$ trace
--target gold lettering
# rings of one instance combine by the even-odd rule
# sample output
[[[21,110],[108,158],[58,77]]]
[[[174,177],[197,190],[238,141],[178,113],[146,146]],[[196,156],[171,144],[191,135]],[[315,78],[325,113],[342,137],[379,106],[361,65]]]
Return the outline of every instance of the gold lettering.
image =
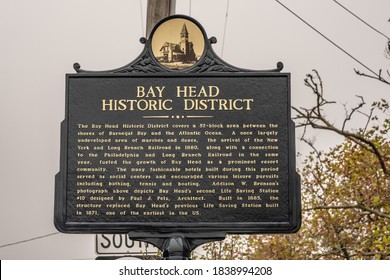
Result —
[[[117,100],[109,99],[110,100],[102,99],[102,111],[123,111],[128,110],[132,111],[136,110],[143,111],[168,111],[172,110],[172,100],[168,99],[164,100],[160,99],[155,100],[145,99],[136,100],[132,99],[121,99]],[[158,89],[161,90],[163,89]]]
[[[193,110],[196,111],[203,111],[207,110],[214,111],[251,111],[251,106],[255,99],[199,99],[184,99],[184,111],[189,111]]]
[[[285,207],[284,198],[285,193],[280,184],[283,156],[279,151],[282,141],[283,130],[274,123],[218,123],[205,121],[196,124],[177,121],[175,117],[174,123],[161,121],[144,124],[133,123],[125,124],[113,122],[107,123],[79,123],[75,124],[77,141],[75,143],[75,196],[73,201],[77,203],[73,214],[76,220],[82,216],[98,216],[111,219],[123,215],[137,217],[180,216],[192,217],[206,215],[210,211],[240,210],[252,210],[266,208],[270,211]],[[218,99],[219,88],[215,86],[177,86],[177,97],[183,98],[183,105],[189,110],[208,111],[239,111],[250,110],[254,99]],[[136,87],[137,99],[101,99],[101,111],[151,111],[172,110],[173,99],[161,99],[165,86],[143,87]]]
[[[107,110],[112,111],[113,109],[113,103],[112,105],[113,100],[112,99],[108,100],[108,103],[104,98],[102,101],[102,111],[106,111],[106,108],[108,105],[109,109]]]
[[[156,86],[155,89],[151,86],[149,88],[147,92],[145,92],[145,87],[143,86],[137,86],[137,98],[145,97],[148,98],[155,98],[157,97],[162,98],[163,91],[165,88],[165,86],[159,87],[161,86]],[[157,93],[154,91],[157,90]]]
[[[201,97],[208,98],[214,98],[219,95],[220,92],[219,87],[215,86],[211,86],[205,87],[207,86],[203,86],[199,89],[195,86],[177,86],[176,97],[179,98],[183,97],[188,98],[197,98]]]

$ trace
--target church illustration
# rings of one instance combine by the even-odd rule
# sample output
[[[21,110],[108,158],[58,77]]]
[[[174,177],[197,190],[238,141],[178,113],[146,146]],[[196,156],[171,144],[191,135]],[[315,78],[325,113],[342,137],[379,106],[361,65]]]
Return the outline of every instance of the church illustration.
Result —
[[[165,42],[160,49],[160,55],[158,58],[159,61],[163,63],[193,63],[197,61],[193,43],[189,41],[189,34],[185,23],[184,23],[181,30],[180,35],[180,41],[178,44],[169,42]]]

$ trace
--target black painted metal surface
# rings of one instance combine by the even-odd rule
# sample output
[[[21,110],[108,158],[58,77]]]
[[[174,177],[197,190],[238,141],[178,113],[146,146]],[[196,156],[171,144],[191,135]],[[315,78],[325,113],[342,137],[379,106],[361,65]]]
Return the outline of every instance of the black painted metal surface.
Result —
[[[226,233],[291,233],[299,230],[301,217],[300,192],[300,179],[295,170],[295,144],[294,125],[290,116],[290,74],[281,72],[283,64],[279,62],[274,70],[254,71],[238,68],[225,62],[214,53],[211,44],[216,42],[215,38],[208,39],[204,30],[198,22],[185,16],[174,16],[166,19],[156,26],[149,40],[140,38],[145,47],[138,58],[124,67],[106,71],[84,71],[77,62],[74,67],[78,74],[67,74],[66,105],[66,115],[61,127],[61,156],[60,171],[56,176],[55,207],[55,225],[61,232],[112,233],[130,232],[130,237],[139,240],[151,240],[156,236],[154,244],[162,248],[161,238],[170,238],[175,234],[193,241],[197,245],[212,239],[222,239]],[[204,50],[198,61],[188,68],[180,70],[170,69],[161,64],[151,50],[153,35],[161,24],[175,18],[193,21],[200,29],[204,38]],[[277,163],[263,163],[264,153],[254,156],[249,154],[250,145],[257,148],[251,152],[267,151],[271,154],[273,148],[266,147],[277,146]],[[189,175],[198,175],[198,179],[186,180],[193,183],[180,189],[192,193],[173,192],[184,179],[172,179],[172,175]],[[79,142],[79,139],[124,140],[129,142],[108,143]],[[131,193],[121,194],[114,193],[109,183],[114,182]],[[137,90],[139,86],[144,87],[145,93],[152,89],[141,105]],[[277,133],[277,144],[269,142],[267,135],[255,135],[260,132]],[[163,144],[139,143],[145,138],[162,140]],[[105,153],[135,155],[139,157],[105,156]],[[80,124],[87,125],[85,132],[94,135],[80,135]],[[106,100],[134,100],[131,107],[129,102],[110,103]],[[254,166],[246,164],[240,165],[240,160],[255,161]],[[223,151],[208,150],[208,146],[221,146]],[[193,87],[195,94],[184,94],[185,88]],[[125,178],[114,178],[123,174],[117,168],[126,169]],[[121,133],[123,137],[109,136],[110,131]],[[125,208],[112,208],[112,205],[128,204]],[[262,189],[269,193],[260,193],[258,183],[263,182]],[[225,148],[229,145],[236,146],[237,150],[230,151]],[[89,173],[79,168],[102,170]],[[86,181],[77,177],[95,175]],[[103,128],[92,128],[92,124],[102,124]],[[156,162],[151,164],[138,164],[137,161]],[[231,139],[230,144],[223,144],[222,139]],[[170,147],[175,150],[162,151],[161,147]],[[229,176],[216,180],[209,176]],[[169,139],[176,139],[179,143],[168,143]],[[108,151],[110,144],[118,150]],[[273,192],[278,201],[270,200]],[[92,150],[103,145],[103,151]],[[241,203],[254,204],[244,208]],[[273,168],[269,173],[260,169]],[[192,150],[188,146],[197,146],[198,150]],[[104,128],[106,124],[119,126]],[[234,100],[243,100],[233,106]],[[239,175],[248,175],[244,181]],[[124,124],[137,128],[127,129]],[[157,146],[157,150],[150,149],[149,146]],[[262,175],[264,179],[256,179],[257,175]],[[196,190],[202,190],[205,194],[198,194]],[[196,143],[186,143],[189,138]],[[190,206],[176,208],[186,203]],[[228,125],[240,125],[236,129]],[[184,153],[190,154],[190,162]],[[100,162],[113,161],[107,165]],[[245,189],[245,194],[236,190]],[[86,207],[97,204],[101,207]],[[253,128],[257,124],[266,126]],[[130,211],[139,213],[131,216]],[[129,177],[137,174],[135,180]],[[157,103],[147,103],[147,99]],[[253,166],[257,171],[250,171]],[[171,102],[160,105],[167,100]],[[214,193],[206,192],[215,189]],[[78,186],[81,182],[86,186]],[[88,156],[93,153],[98,156]]]

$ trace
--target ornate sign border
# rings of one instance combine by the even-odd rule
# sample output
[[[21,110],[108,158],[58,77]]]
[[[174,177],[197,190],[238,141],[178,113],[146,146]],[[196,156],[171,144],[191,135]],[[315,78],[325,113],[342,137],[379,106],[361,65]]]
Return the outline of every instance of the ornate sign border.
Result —
[[[163,20],[153,29],[150,39],[141,38],[140,42],[145,46],[138,58],[124,66],[113,70],[97,71],[84,70],[78,63],[73,64],[77,74],[67,76],[71,77],[128,76],[159,77],[173,77],[177,76],[200,77],[265,77],[269,76],[287,78],[290,85],[290,73],[279,73],[283,68],[283,64],[278,61],[276,69],[264,70],[247,70],[230,65],[217,56],[211,45],[217,42],[215,36],[208,39],[202,26],[195,20],[189,17],[181,15],[174,15]],[[289,137],[289,222],[283,223],[278,222],[272,223],[189,223],[132,223],[111,223],[107,224],[95,223],[66,223],[66,188],[67,140],[67,119],[63,121],[61,125],[61,171],[56,175],[55,206],[55,225],[59,231],[73,233],[127,233],[132,231],[144,233],[144,232],[165,234],[178,232],[183,233],[188,237],[192,234],[198,235],[203,233],[209,236],[231,233],[249,234],[254,233],[292,233],[299,230],[301,221],[300,177],[295,170],[295,132],[294,124],[288,115],[290,120],[288,125]],[[204,49],[202,54],[194,64],[184,69],[172,69],[163,65],[153,53],[151,45],[156,31],[163,24],[174,19],[179,19],[193,22],[200,30],[204,39]],[[288,88],[288,96],[290,96],[290,88]]]

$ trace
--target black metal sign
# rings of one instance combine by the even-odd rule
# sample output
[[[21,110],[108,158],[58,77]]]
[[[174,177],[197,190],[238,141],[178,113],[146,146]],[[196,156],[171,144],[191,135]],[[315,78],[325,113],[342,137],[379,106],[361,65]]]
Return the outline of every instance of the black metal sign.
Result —
[[[146,49],[135,61],[119,69],[101,72],[84,71],[76,64],[77,73],[66,76],[66,117],[62,125],[61,166],[56,178],[56,199],[55,224],[60,231],[69,232],[120,233],[134,230],[148,232],[164,232],[283,233],[298,231],[300,223],[300,194],[299,177],[295,170],[294,125],[290,117],[290,74],[280,72],[282,63],[275,70],[261,71],[247,71],[227,64],[217,57],[211,48],[214,38],[208,40],[202,27],[193,19],[183,16],[175,16],[165,20],[155,27],[149,40],[142,39]]]

